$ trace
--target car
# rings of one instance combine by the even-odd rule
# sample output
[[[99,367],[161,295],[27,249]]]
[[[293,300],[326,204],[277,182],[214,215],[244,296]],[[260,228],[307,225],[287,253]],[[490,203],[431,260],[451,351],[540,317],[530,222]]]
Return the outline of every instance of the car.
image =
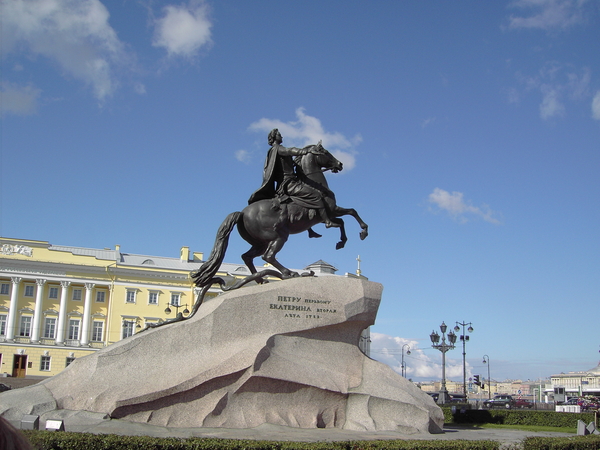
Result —
[[[491,409],[495,407],[500,407],[508,409],[514,407],[515,401],[511,395],[496,395],[493,399],[487,400],[483,403],[484,407]]]
[[[448,394],[449,396],[449,402],[452,403],[466,403],[467,401],[464,395],[465,394]],[[439,393],[437,392],[428,392],[428,393],[437,404],[439,397]]]
[[[596,397],[592,396],[587,396],[579,398],[574,397],[567,400],[563,405],[579,405],[582,412],[587,411],[597,411],[600,406],[600,399]]]
[[[515,408],[531,408],[533,407],[533,403],[529,400],[523,399],[516,399],[514,405]]]
[[[451,403],[468,403],[468,399],[467,398],[464,394],[450,394],[451,399]]]

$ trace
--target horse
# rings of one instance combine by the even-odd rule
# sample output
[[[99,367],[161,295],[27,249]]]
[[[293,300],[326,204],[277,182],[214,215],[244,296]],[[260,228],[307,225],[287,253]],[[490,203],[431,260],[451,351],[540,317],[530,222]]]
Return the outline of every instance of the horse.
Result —
[[[243,254],[242,258],[252,275],[257,275],[257,270],[253,262],[255,257],[262,256],[263,260],[279,270],[282,279],[300,276],[297,272],[292,271],[281,264],[276,258],[277,253],[281,250],[290,235],[301,233],[322,222],[320,215],[314,211],[291,202],[286,204],[287,216],[281,224],[280,211],[282,206],[277,198],[260,200],[248,205],[241,211],[230,213],[221,224],[216,235],[214,246],[208,259],[198,270],[191,273],[194,282],[199,288],[210,284],[224,259],[230,235],[236,224],[240,236],[251,245],[250,250]],[[318,142],[315,153],[309,152],[296,162],[299,178],[322,192],[334,223],[341,227],[341,240],[337,243],[336,248],[342,248],[347,239],[341,215],[353,215],[361,226],[360,239],[365,239],[368,234],[368,227],[360,218],[354,209],[341,208],[337,206],[333,192],[329,189],[323,172],[329,170],[335,173],[343,170],[343,164]],[[263,283],[261,276],[256,276],[256,281]]]
[[[335,173],[338,171],[334,168],[332,169],[327,169],[327,159],[330,157],[335,159],[327,150],[327,154],[309,153],[303,156],[296,157],[295,161],[298,177],[305,183],[323,192],[325,201],[331,217],[339,218],[340,216],[350,215],[355,218],[361,228],[360,239],[363,240],[368,236],[368,226],[353,208],[344,208],[337,205],[335,195],[329,188],[324,172],[330,170]],[[332,220],[340,225],[340,240],[336,245],[336,249],[340,249],[344,247],[348,239],[345,230],[345,225],[342,219]]]

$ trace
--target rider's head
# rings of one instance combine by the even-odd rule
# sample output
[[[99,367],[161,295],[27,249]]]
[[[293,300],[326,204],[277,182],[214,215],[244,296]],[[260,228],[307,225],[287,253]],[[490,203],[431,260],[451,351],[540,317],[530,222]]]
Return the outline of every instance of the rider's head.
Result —
[[[269,133],[268,137],[268,141],[269,145],[273,145],[276,142],[281,143],[283,139],[277,128],[275,128]]]

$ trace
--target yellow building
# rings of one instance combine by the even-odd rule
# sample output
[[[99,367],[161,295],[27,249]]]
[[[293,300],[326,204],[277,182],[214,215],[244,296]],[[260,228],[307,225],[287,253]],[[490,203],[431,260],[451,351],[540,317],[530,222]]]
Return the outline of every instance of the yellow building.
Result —
[[[43,241],[0,238],[0,374],[11,376],[51,376],[61,371],[74,359],[91,353],[142,330],[146,325],[160,322],[192,309],[197,293],[189,274],[201,265],[203,254],[191,253],[188,247],[182,247],[179,258],[158,257],[123,253],[117,245],[115,249],[93,249],[53,245]],[[231,283],[250,274],[245,265],[223,263],[217,275]],[[306,268],[320,275],[334,275],[337,269],[321,260]],[[216,286],[208,292],[207,297],[218,295],[221,291]]]

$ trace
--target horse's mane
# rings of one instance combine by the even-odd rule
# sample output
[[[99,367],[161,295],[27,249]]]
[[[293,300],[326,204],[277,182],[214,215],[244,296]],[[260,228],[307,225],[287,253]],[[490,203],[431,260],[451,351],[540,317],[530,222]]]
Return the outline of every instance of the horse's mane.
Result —
[[[294,157],[293,161],[296,166],[301,167],[301,161],[303,157],[303,156],[307,156],[309,153],[305,154],[307,155],[301,155]],[[303,148],[304,149],[312,149],[316,147],[317,147],[318,144],[313,144],[315,145],[310,145]]]

